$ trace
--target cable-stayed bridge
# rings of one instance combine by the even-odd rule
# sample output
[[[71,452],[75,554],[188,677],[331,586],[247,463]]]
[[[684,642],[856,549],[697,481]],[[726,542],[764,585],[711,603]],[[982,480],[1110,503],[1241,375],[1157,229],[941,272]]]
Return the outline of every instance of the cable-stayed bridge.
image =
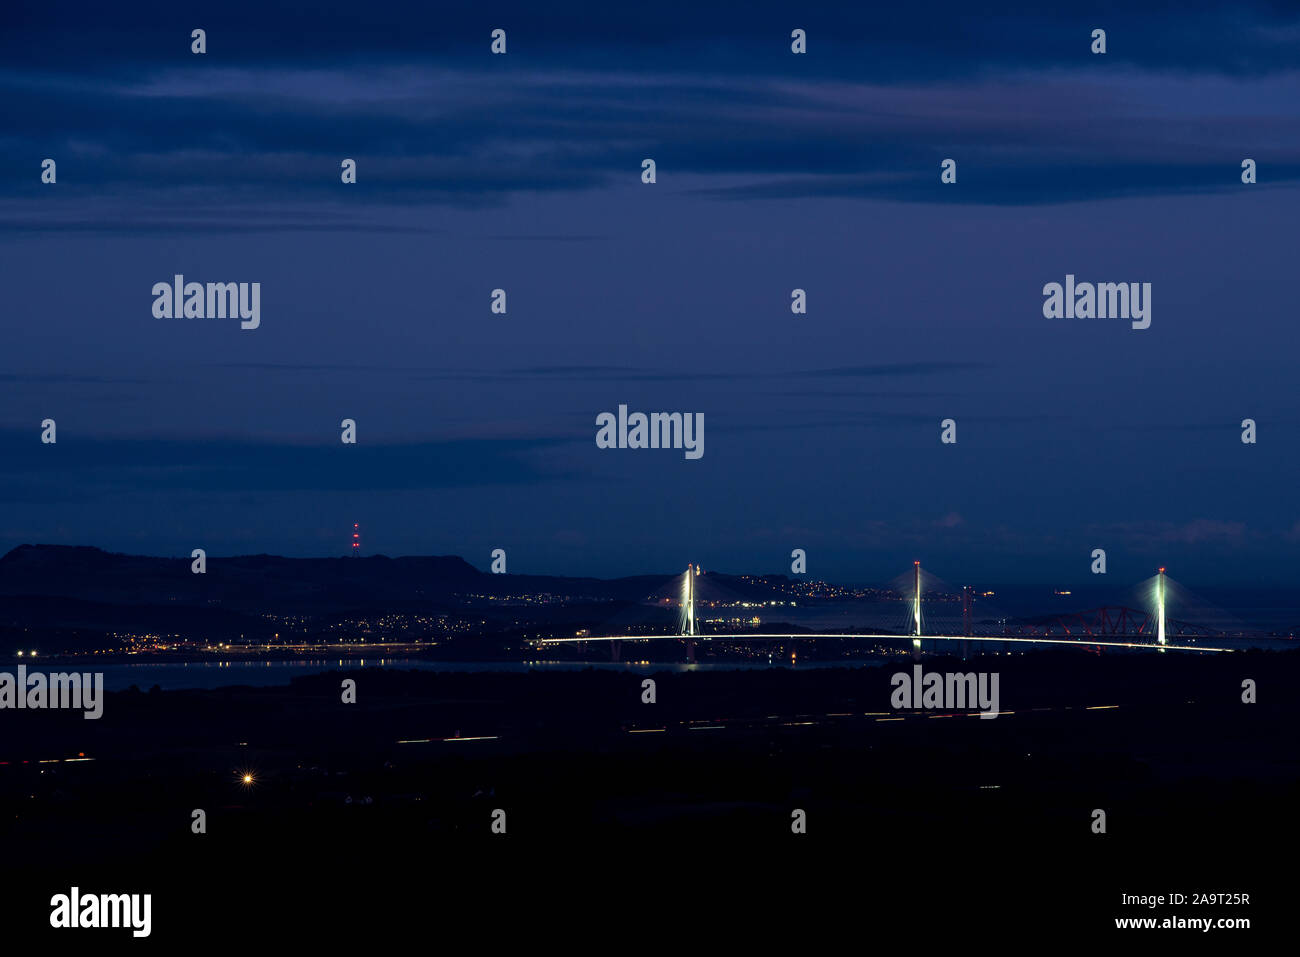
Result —
[[[927,606],[932,609],[951,605],[951,591],[939,592],[946,584],[922,572],[919,560],[906,574],[893,581],[891,590],[904,599],[894,604],[894,620],[874,629],[837,631],[790,628],[776,631],[717,630],[706,633],[701,626],[700,605],[718,605],[717,600],[701,599],[702,583],[709,581],[693,562],[683,574],[670,580],[662,603],[672,605],[675,596],[678,613],[677,632],[660,634],[618,634],[539,639],[538,647],[598,642],[611,643],[611,657],[619,660],[622,641],[684,641],[687,660],[694,661],[697,642],[726,642],[828,640],[910,643],[913,656],[919,656],[925,648],[968,656],[971,643],[997,643],[1007,648],[1025,645],[1070,645],[1097,651],[1106,648],[1136,650],[1224,653],[1234,651],[1233,637],[1211,628],[1167,617],[1168,582],[1163,566],[1148,583],[1148,610],[1117,605],[1026,619],[974,614],[975,596],[971,586],[963,586],[960,593],[961,618],[927,613]]]

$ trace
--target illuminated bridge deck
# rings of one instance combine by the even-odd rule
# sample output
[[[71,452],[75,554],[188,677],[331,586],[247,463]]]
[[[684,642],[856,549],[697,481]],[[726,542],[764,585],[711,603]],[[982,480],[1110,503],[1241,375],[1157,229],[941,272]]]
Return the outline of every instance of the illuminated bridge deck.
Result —
[[[1239,650],[1233,648],[1205,645],[1159,644],[1146,640],[1115,640],[1113,635],[1110,639],[995,636],[925,635],[920,636],[883,633],[875,634],[823,633],[738,633],[710,635],[621,635],[539,639],[536,643],[540,646],[555,644],[578,644],[592,642],[667,640],[705,641],[791,640],[822,639],[916,641],[959,641],[1063,645],[1086,647],[1109,647],[1129,649],[1223,653]]]

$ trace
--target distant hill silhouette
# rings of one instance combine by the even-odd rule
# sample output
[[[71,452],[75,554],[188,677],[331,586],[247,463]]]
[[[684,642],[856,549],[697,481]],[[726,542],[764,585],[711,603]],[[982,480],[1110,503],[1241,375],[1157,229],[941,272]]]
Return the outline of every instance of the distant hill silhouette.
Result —
[[[326,611],[390,600],[443,599],[478,584],[487,576],[455,556],[392,558],[377,556],[358,558],[288,558],[266,555],[224,557],[208,556],[205,575],[192,574],[190,556],[167,558],[126,555],[89,547],[22,545],[0,558],[0,595],[63,597],[85,601],[132,605],[170,603],[209,605],[216,603],[236,611]]]
[[[310,613],[394,603],[429,602],[442,603],[457,596],[479,595],[514,596],[547,592],[576,599],[642,601],[653,596],[676,594],[672,573],[611,579],[531,575],[495,575],[480,571],[458,556],[291,558],[270,555],[208,556],[205,575],[192,574],[190,556],[156,557],[121,554],[84,546],[20,545],[0,559],[0,596],[60,598],[121,605],[215,605],[241,612]],[[750,580],[710,572],[709,583],[732,593],[754,598],[770,592]]]
[[[498,575],[480,571],[458,556],[291,558],[270,555],[208,556],[205,575],[193,574],[189,555],[168,558],[120,554],[83,546],[21,545],[0,558],[0,637],[20,647],[41,632],[45,646],[76,646],[84,635],[114,633],[202,636],[214,640],[269,638],[283,626],[267,616],[301,616],[318,622],[399,613],[447,615],[504,624],[523,618],[554,623],[588,620],[593,613],[606,620],[639,621],[645,614],[636,610],[677,598],[681,573],[638,576],[611,580],[527,575]],[[753,580],[711,573],[702,594],[761,598],[771,590]],[[526,612],[509,600],[532,596]],[[564,601],[536,601],[545,594]]]

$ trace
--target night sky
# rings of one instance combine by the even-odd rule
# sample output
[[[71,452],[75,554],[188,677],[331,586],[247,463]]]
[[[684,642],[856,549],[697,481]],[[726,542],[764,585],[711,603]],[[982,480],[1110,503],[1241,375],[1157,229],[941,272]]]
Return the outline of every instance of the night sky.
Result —
[[[1300,12],[1294,5],[1131,2],[1055,15],[1034,4],[814,5],[756,2],[709,13],[692,4],[301,4],[6,4],[0,15],[0,279],[5,301],[0,369],[0,551],[24,543],[82,544],[145,554],[343,554],[358,521],[366,554],[460,554],[481,568],[503,546],[512,572],[607,576],[677,571],[691,560],[724,572],[788,572],[792,547],[807,549],[809,575],[843,581],[884,582],[920,559],[943,579],[996,582],[1083,582],[1093,547],[1108,550],[1110,579],[1136,583],[1162,564],[1186,583],[1293,582],[1300,574],[1300,401],[1297,397],[1296,231],[1300,216]],[[261,282],[261,328],[244,332],[234,320],[154,319],[150,287],[179,273],[194,281]],[[622,404],[639,411],[703,412],[706,453],[597,449],[595,417]],[[1042,286],[1078,280],[1152,283],[1152,322],[1044,319]],[[957,445],[940,444],[940,419],[957,419]],[[808,290],[808,316],[790,314],[793,288]],[[358,184],[339,183],[342,158],[358,160]],[[508,54],[488,53],[495,27],[508,30]],[[358,445],[339,442],[342,418],[357,420]],[[58,160],[58,184],[40,184],[43,158]],[[940,162],[958,160],[958,184],[940,184]],[[57,446],[39,442],[44,417],[58,421]],[[488,311],[495,287],[507,289],[508,315]],[[1258,421],[1258,445],[1241,443],[1241,419]],[[790,53],[793,28],[808,30],[808,54]],[[193,28],[207,30],[207,54],[190,54]],[[1240,182],[1245,157],[1258,161],[1258,184]],[[1095,27],[1107,30],[1107,54],[1089,52]],[[639,179],[645,157],[657,160],[657,184]]]

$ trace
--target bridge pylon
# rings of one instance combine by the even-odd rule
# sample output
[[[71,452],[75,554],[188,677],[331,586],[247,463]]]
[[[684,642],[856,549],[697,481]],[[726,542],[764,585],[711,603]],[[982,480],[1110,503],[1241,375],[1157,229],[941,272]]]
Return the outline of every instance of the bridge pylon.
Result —
[[[684,611],[684,617],[682,634],[686,637],[686,646],[687,662],[695,663],[695,638],[698,634],[697,629],[695,599],[695,580],[700,573],[698,567],[691,563],[687,566],[682,592],[682,604]]]
[[[1161,566],[1158,570],[1157,591],[1157,644],[1163,647],[1166,643],[1166,593],[1165,568]]]
[[[967,585],[962,587],[963,636],[967,639],[972,635],[972,600],[973,586]],[[963,640],[961,645],[963,661],[969,657],[969,640]]]
[[[914,561],[914,591],[912,616],[913,620],[913,658],[919,660],[921,653],[921,570],[919,561]]]

